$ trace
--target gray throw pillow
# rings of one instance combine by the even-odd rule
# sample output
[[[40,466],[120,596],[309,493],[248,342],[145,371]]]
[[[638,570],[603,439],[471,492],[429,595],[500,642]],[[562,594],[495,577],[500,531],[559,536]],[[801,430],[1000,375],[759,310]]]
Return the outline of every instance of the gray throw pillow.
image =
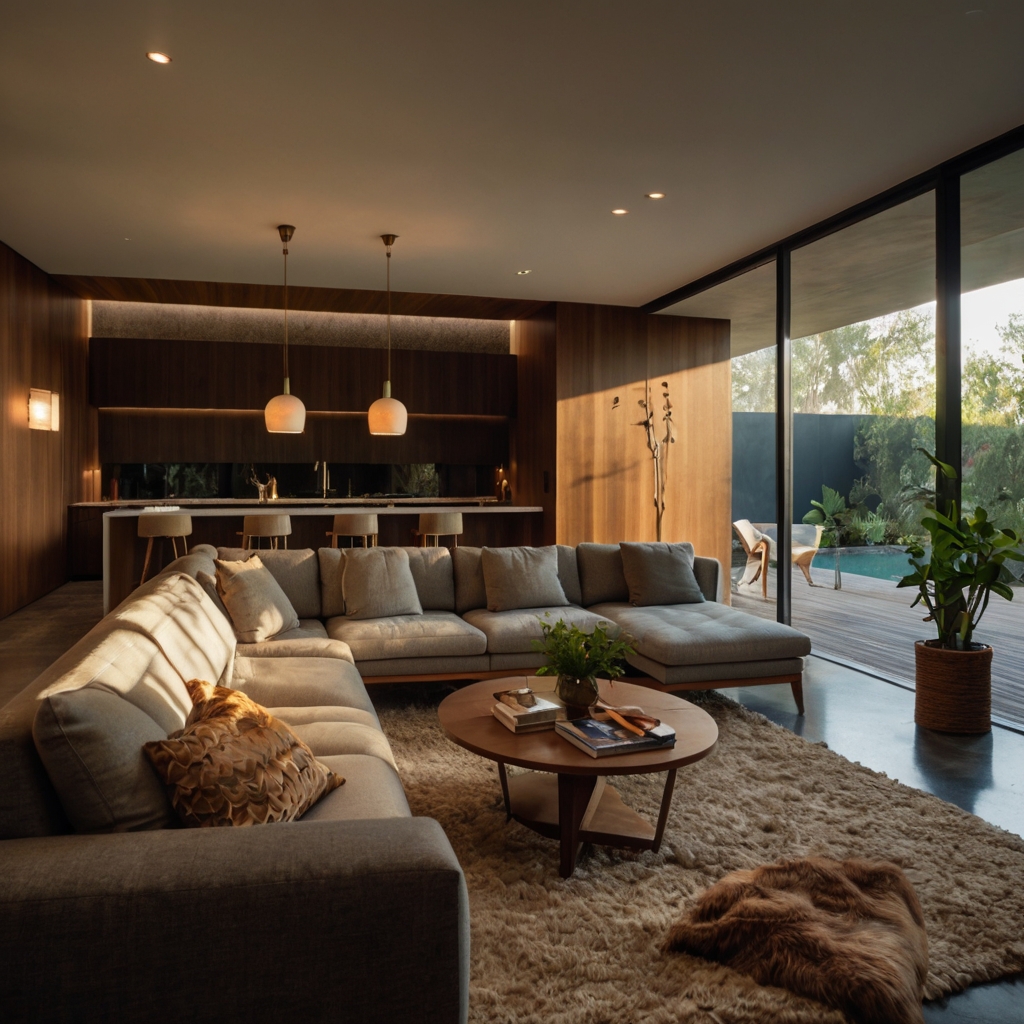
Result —
[[[342,582],[346,616],[353,619],[364,619],[402,615],[422,615],[423,611],[410,567],[408,553],[398,547],[350,548],[345,554]]]
[[[218,558],[228,561],[244,561],[258,554],[264,565],[277,581],[286,594],[300,619],[321,617],[322,612],[319,573],[316,554],[310,549],[270,549],[258,550],[222,547],[218,549]]]
[[[461,546],[452,549],[452,555],[455,590],[455,612],[461,616],[467,611],[485,608],[487,604],[486,592],[481,563],[482,548]]]
[[[244,561],[232,561],[216,560],[217,574],[217,589],[232,621],[238,641],[244,643],[258,643],[298,626],[299,620],[294,608],[278,582],[265,566],[257,554]]]
[[[343,548],[318,548],[321,588],[321,601],[322,617],[327,618],[345,615],[345,607],[342,583],[345,561]]]
[[[569,604],[558,576],[558,555],[554,546],[540,548],[528,547],[484,548],[480,556],[485,585],[488,611],[496,612],[524,608],[565,606]]]
[[[622,555],[618,544],[579,543],[576,550],[578,570],[581,590],[582,606],[589,607],[598,604],[628,602],[629,590],[623,572]]]
[[[423,610],[439,610],[451,612],[455,610],[455,591],[452,556],[448,547],[411,547],[403,547],[409,557],[410,567]]]
[[[620,543],[623,571],[629,590],[629,600],[633,605],[641,606],[701,603],[705,600],[693,573],[694,549],[689,543],[625,543]]]

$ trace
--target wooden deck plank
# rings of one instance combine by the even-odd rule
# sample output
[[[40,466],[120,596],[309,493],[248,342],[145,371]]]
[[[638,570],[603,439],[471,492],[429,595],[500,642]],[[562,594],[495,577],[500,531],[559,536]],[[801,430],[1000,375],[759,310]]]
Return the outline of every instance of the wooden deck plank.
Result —
[[[810,636],[815,651],[851,661],[914,685],[914,640],[931,638],[934,634],[932,623],[924,623],[921,608],[910,609],[914,591],[897,589],[894,582],[843,572],[841,591],[833,590],[833,571],[814,568],[811,573],[816,586],[809,587],[799,570],[794,570],[792,585],[792,624]],[[993,596],[976,635],[978,640],[993,644],[992,687],[992,713],[1013,723],[1024,725],[1024,592],[1020,592],[1012,603]],[[775,619],[775,568],[769,570],[768,601],[761,598],[760,581],[742,593],[733,593],[733,605],[747,612]]]

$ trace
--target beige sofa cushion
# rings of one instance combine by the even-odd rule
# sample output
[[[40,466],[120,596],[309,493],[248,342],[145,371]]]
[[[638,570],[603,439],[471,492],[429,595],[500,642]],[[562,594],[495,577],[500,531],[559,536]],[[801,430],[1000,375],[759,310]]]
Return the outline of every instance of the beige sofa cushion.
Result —
[[[347,779],[346,784],[323,797],[303,816],[302,821],[339,821],[410,817],[411,812],[398,774],[391,765],[379,757],[360,754],[345,754],[322,757],[322,763]]]
[[[217,589],[217,583],[215,574],[217,566],[213,565],[214,573],[209,573],[203,570],[198,571],[195,575],[196,580],[202,587],[206,594],[217,609],[230,624],[231,622],[231,617],[221,598],[219,591]]]
[[[161,740],[145,743],[143,749],[168,792],[173,807],[183,823],[191,827],[244,827],[296,820],[326,794],[346,780],[318,761],[306,743],[287,725],[240,691],[219,687],[197,679],[185,684],[194,702],[183,730]]]
[[[218,556],[221,560],[241,561],[257,555],[287,596],[299,618],[318,618],[322,613],[322,606],[319,565],[317,553],[311,549],[263,549],[255,551],[238,548],[218,548]]]
[[[460,615],[472,609],[486,608],[487,604],[486,590],[481,562],[482,547],[460,547],[452,549],[453,568],[455,589],[455,612]]]
[[[403,547],[409,558],[410,568],[415,584],[418,596],[423,610],[455,611],[455,592],[453,562],[450,550],[446,547]]]
[[[281,633],[298,627],[299,620],[294,608],[274,576],[265,568],[259,555],[254,555],[243,561],[226,561],[219,558],[216,562],[218,591],[230,615],[238,640],[245,643],[258,643]]]
[[[41,694],[32,729],[35,746],[72,826],[79,832],[113,832],[167,827],[175,819],[169,802],[142,751],[143,743],[166,738],[168,734],[183,727],[192,704],[183,680],[158,644],[138,628],[112,628],[65,673]]]
[[[694,550],[690,543],[667,544],[658,542],[642,543],[622,542],[620,548],[624,575],[629,589],[629,601],[636,606],[671,605],[703,602],[704,598],[693,572]]]
[[[323,547],[317,550],[320,573],[321,599],[321,615],[326,618],[345,614],[345,607],[342,583],[345,564],[344,560],[345,554],[344,549]]]
[[[353,619],[368,619],[388,616],[419,615],[423,613],[406,551],[399,547],[353,548],[346,552],[342,584],[346,616]]]
[[[477,609],[466,613],[464,619],[485,634],[487,638],[487,650],[490,655],[533,653],[532,641],[544,639],[540,622],[545,621],[553,624],[561,619],[589,631],[600,622],[609,620],[581,608],[568,605],[494,612],[484,609]]]
[[[638,654],[668,666],[767,661],[802,657],[810,653],[811,645],[809,638],[790,626],[749,614],[719,603],[706,601],[701,603],[668,606],[636,607],[621,602],[594,606],[591,611],[616,623],[633,638],[633,645]]]
[[[265,706],[340,706],[361,709],[376,718],[376,713],[358,669],[348,661],[334,658],[282,657],[237,657],[235,665],[234,685]]]
[[[349,645],[357,662],[388,659],[483,655],[487,649],[487,637],[468,622],[451,612],[429,611],[416,615],[392,616],[363,620],[354,620],[348,617],[336,617],[327,621],[328,635]]]
[[[498,612],[516,609],[560,606],[569,604],[558,576],[558,558],[555,546],[543,547],[515,546],[517,547],[484,548],[481,553],[481,563],[485,584],[488,611]]]
[[[580,543],[576,549],[578,570],[582,597],[581,604],[585,607],[607,602],[625,602],[629,600],[629,591],[623,571],[621,552],[618,544]]]

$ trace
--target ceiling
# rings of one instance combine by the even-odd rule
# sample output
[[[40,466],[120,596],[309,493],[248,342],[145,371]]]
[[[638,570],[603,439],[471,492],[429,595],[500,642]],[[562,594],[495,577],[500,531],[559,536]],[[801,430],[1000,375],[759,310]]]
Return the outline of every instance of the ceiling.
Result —
[[[290,281],[312,287],[379,289],[384,281],[383,231],[396,232],[392,284],[397,290],[639,305],[1024,122],[1024,5],[1014,0],[806,0],[685,3],[626,0],[344,3],[334,0],[217,2],[37,0],[5,6],[0,59],[0,238],[50,273],[273,284],[281,280],[278,222],[297,225],[289,259]],[[144,59],[151,48],[173,56],[167,67]]]

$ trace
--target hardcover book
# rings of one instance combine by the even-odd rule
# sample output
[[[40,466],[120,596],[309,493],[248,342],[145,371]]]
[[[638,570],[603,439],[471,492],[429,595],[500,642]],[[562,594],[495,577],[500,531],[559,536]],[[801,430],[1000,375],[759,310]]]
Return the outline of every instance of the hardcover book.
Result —
[[[586,718],[555,723],[556,733],[592,757],[599,757],[622,753],[629,753],[650,749],[672,747],[675,743],[675,732],[673,728],[663,723],[645,731],[644,736],[639,736],[615,723]]]

